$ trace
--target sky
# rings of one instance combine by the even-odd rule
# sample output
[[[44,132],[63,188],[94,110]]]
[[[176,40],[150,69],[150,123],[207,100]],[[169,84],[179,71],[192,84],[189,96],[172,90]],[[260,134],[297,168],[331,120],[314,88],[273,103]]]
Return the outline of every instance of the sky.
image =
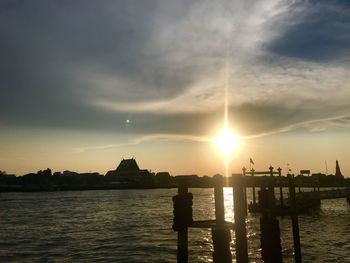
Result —
[[[54,171],[71,170],[81,172],[97,171],[103,173],[116,168],[122,158],[135,158],[141,167],[155,172],[168,171],[173,175],[184,174],[213,175],[224,171],[223,158],[209,140],[223,127],[226,100],[229,127],[240,139],[240,146],[229,159],[229,172],[239,172],[243,166],[249,167],[249,159],[253,158],[255,170],[266,170],[270,165],[297,173],[300,169],[309,169],[313,172],[334,172],[336,158],[344,175],[350,177],[350,33],[350,1],[310,0],[306,1],[276,0],[185,0],[106,0],[102,1],[80,0],[34,0],[30,1],[2,0],[0,4],[0,104],[0,170],[20,175],[49,167]]]

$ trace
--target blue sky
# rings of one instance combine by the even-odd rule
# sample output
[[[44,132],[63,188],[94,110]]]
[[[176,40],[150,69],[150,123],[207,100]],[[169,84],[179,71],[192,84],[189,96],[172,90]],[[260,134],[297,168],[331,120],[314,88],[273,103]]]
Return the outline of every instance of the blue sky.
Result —
[[[227,86],[230,126],[245,140],[242,148],[233,159],[235,171],[252,156],[262,168],[274,163],[281,166],[291,162],[296,170],[311,166],[315,171],[324,171],[325,160],[333,164],[338,157],[344,170],[350,173],[349,157],[350,95],[349,69],[350,63],[350,3],[346,1],[223,1],[58,1],[4,1],[0,3],[0,31],[2,40],[0,44],[0,86],[2,111],[0,115],[0,144],[4,150],[0,155],[0,169],[20,173],[38,170],[50,165],[53,169],[94,170],[104,172],[114,167],[122,157],[136,157],[144,168],[181,173],[213,174],[222,171],[220,161],[207,144],[207,139],[222,125],[225,90]],[[282,144],[296,155],[281,157],[279,153]],[[199,152],[203,162],[186,161]],[[267,156],[262,151],[268,141],[270,150]]]

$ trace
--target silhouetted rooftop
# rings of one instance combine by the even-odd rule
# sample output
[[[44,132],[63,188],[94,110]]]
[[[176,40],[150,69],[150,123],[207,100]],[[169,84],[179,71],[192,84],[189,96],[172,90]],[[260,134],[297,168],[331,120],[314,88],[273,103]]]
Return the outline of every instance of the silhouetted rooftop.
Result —
[[[118,172],[124,172],[135,171],[139,171],[140,169],[135,159],[133,158],[131,159],[123,159],[120,163],[116,170]]]

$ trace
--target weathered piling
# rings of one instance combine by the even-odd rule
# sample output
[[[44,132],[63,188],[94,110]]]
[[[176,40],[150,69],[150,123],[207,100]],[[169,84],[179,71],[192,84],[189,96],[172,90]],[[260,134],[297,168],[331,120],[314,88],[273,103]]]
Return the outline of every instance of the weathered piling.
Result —
[[[191,193],[188,193],[188,189],[186,185],[181,182],[178,188],[178,195],[173,197],[174,217],[174,221],[173,228],[177,233],[177,263],[188,263],[188,227],[193,223],[192,212],[192,201],[193,197]]]
[[[215,209],[216,224],[222,225],[224,223],[225,219],[224,202],[223,185],[223,178],[221,177],[216,177],[218,178],[214,178],[214,191]]]
[[[271,212],[271,214],[275,214],[275,198],[274,183],[274,179],[273,174],[274,174],[272,165],[269,167],[270,173],[270,178],[268,179],[268,183],[269,201],[269,209]]]
[[[248,211],[247,196],[247,190],[245,186],[245,184],[243,188],[244,198],[244,202],[243,200],[246,217],[248,215]],[[242,168],[243,174],[243,178],[247,177],[246,176],[246,170],[248,170],[244,167]]]
[[[288,175],[289,188],[290,200],[290,208],[291,212],[292,228],[293,234],[294,250],[294,254],[295,262],[299,262],[298,263],[302,261],[299,231],[299,225],[297,212],[297,208],[295,190],[294,180],[292,176]]]
[[[280,188],[279,186],[280,194],[280,206],[282,207],[284,206],[283,193],[283,188],[281,184],[282,184],[282,175],[281,173],[282,169],[280,167],[276,170],[278,170],[278,174],[280,182]]]
[[[248,263],[248,251],[247,240],[246,221],[245,223],[246,215],[246,205],[245,195],[244,191],[245,185],[242,175],[232,175],[233,187],[234,214],[235,226],[235,235],[236,255],[236,259],[238,263]]]
[[[212,230],[212,234],[213,246],[214,249],[213,254],[213,263],[232,263],[232,256],[230,250],[230,244],[231,238],[230,231],[225,225],[224,197],[223,190],[223,182],[222,177],[217,177],[214,181],[214,187],[215,209],[215,215],[216,219],[215,226]]]
[[[279,223],[276,217],[275,204],[274,187],[273,168],[270,166],[271,176],[268,180],[268,189],[262,188],[259,194],[259,202],[261,206],[262,211],[262,215],[260,219],[261,241],[261,251],[264,262],[270,262],[277,263],[282,262],[282,249],[281,244]]]
[[[302,192],[301,187],[301,180],[299,176],[298,178],[297,176],[296,181],[298,188],[298,193],[301,193]]]
[[[256,206],[256,196],[255,187],[253,184],[252,189],[253,201],[253,205]],[[255,170],[253,169],[251,169],[251,176],[254,177],[254,174]]]
[[[316,192],[317,192],[318,180],[317,176],[316,178],[315,176],[313,179],[313,191]]]

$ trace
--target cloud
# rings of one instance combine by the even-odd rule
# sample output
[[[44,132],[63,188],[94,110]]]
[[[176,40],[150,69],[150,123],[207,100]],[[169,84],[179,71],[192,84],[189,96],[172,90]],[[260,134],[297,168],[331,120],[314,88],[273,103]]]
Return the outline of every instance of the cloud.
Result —
[[[269,51],[283,56],[292,57],[304,60],[322,62],[331,61],[335,62],[344,61],[345,55],[345,61],[349,62],[350,47],[350,37],[348,33],[350,29],[350,6],[349,1],[298,1],[291,9],[290,16],[294,17],[293,23],[285,23],[285,28],[284,32],[268,45]]]
[[[310,132],[319,132],[328,130],[336,128],[344,128],[349,129],[350,127],[350,115],[346,115],[348,116],[339,116],[330,118],[318,119],[311,120],[298,123],[295,123],[288,126],[282,127],[276,130],[244,137],[244,139],[250,139],[263,137],[270,136],[281,133],[289,132],[302,129],[306,130]]]
[[[211,142],[212,138],[205,136],[182,135],[176,134],[153,134],[151,135],[147,135],[139,137],[137,137],[129,141],[124,143],[114,144],[109,144],[92,147],[82,147],[76,148],[74,149],[78,152],[85,152],[91,150],[102,150],[106,149],[123,147],[132,145],[136,145],[149,141],[169,140],[172,141],[185,141],[202,143],[207,142]]]
[[[298,130],[306,130],[309,132],[318,132],[325,131],[330,129],[339,128],[343,128],[350,129],[350,115],[346,116],[341,116],[329,118],[319,119],[310,120],[279,127],[277,129],[250,135],[242,136],[238,136],[242,140],[250,140],[252,139],[266,137],[278,134],[290,132]],[[184,142],[207,143],[212,142],[214,138],[209,136],[196,136],[187,134],[178,134],[164,133],[165,134],[138,135],[134,135],[134,138],[124,143],[110,144],[86,147],[79,147],[74,149],[78,152],[81,153],[89,151],[103,150],[141,144],[145,142],[154,141],[179,141]]]
[[[202,136],[222,119],[225,90],[227,86],[232,123],[244,134],[248,136],[272,132],[305,122],[342,116],[349,113],[348,99],[350,95],[348,37],[349,26],[348,3],[341,1],[285,1],[279,0],[257,1],[160,1],[104,1],[98,4],[94,1],[35,1],[27,2],[1,1],[0,6],[0,31],[2,38],[0,45],[0,78],[1,104],[5,110],[0,116],[0,125],[19,127],[50,127],[66,129],[93,130],[147,134],[191,134],[195,136]],[[132,125],[126,129],[125,118],[132,118]]]

